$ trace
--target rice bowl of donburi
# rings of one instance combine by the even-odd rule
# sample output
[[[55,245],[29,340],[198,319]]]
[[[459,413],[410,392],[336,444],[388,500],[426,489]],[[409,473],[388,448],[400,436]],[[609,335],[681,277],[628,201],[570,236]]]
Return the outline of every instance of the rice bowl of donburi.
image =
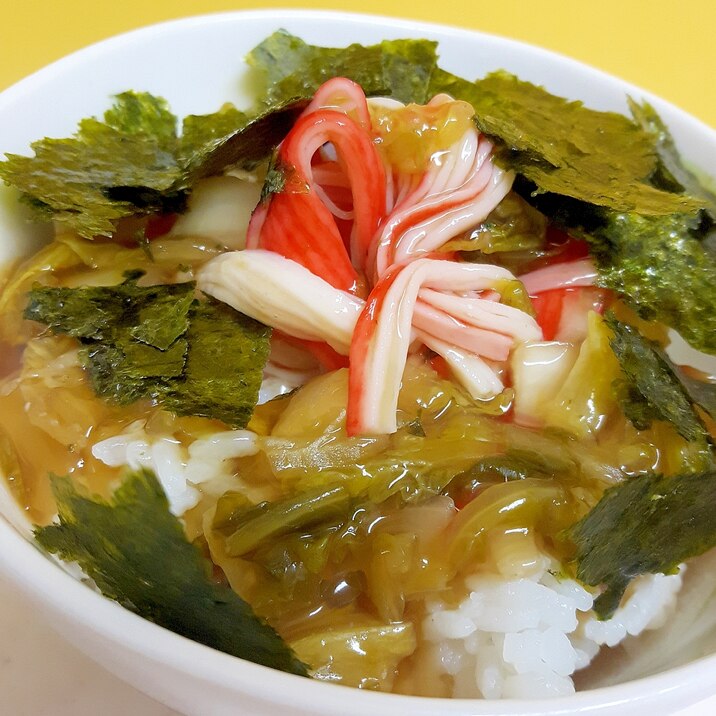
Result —
[[[554,713],[560,710],[674,709],[714,692],[705,674],[714,644],[713,519],[713,307],[716,270],[710,248],[716,205],[707,174],[716,163],[714,132],[658,99],[573,62],[519,44],[448,28],[318,13],[273,14],[256,12],[179,21],[122,36],[71,56],[10,89],[0,97],[1,177],[8,184],[1,211],[4,286],[0,295],[3,558],[9,572],[72,641],[134,685],[185,713],[231,713],[238,701],[251,714],[289,708],[296,713]],[[200,71],[184,56],[169,68],[160,59],[193,42],[208,48]]]

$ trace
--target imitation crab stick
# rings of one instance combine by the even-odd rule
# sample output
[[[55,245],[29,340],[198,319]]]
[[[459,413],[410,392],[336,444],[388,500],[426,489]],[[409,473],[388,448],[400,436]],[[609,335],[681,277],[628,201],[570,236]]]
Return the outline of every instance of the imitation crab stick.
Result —
[[[303,114],[280,146],[276,163],[284,178],[284,186],[259,207],[249,227],[247,246],[274,251],[301,264],[339,289],[356,291],[359,284],[358,272],[363,269],[371,241],[385,212],[385,177],[383,165],[370,135],[365,128],[341,111],[320,108]],[[353,206],[351,214],[353,225],[350,240],[350,252],[346,253],[341,235],[330,207],[321,199],[326,196],[313,177],[312,160],[320,148],[329,143],[334,148],[338,164],[346,176],[352,191]]]
[[[349,293],[335,288],[299,264],[269,251],[246,250],[223,254],[206,264],[196,276],[200,290],[252,317],[280,330],[283,334],[307,341],[322,341],[339,353],[350,353],[349,394],[347,428],[351,434],[391,432],[395,430],[397,396],[409,346],[416,338],[443,357],[456,377],[475,398],[491,397],[503,390],[499,378],[479,355],[505,361],[517,338],[535,334],[518,328],[512,336],[464,324],[454,313],[473,318],[480,313],[471,305],[477,301],[484,303],[488,315],[500,319],[502,308],[510,314],[517,310],[497,304],[492,298],[478,299],[474,292],[496,287],[513,276],[504,268],[486,265],[461,264],[443,260],[421,259],[391,269],[385,279],[378,283],[365,302]],[[445,320],[433,323],[421,320],[419,307],[431,308],[430,301],[441,304],[442,309],[435,309]],[[532,319],[525,315],[515,317],[517,324],[529,326]]]
[[[515,277],[502,267],[457,262],[452,254],[434,254],[445,242],[482,222],[510,190],[514,176],[494,165],[492,144],[473,127],[471,106],[440,94],[425,108],[383,99],[369,107],[359,86],[341,77],[323,85],[278,149],[276,166],[284,183],[256,209],[249,228],[246,251],[222,256],[208,263],[198,274],[199,288],[275,329],[316,357],[328,370],[340,366],[349,355],[348,433],[353,434],[395,432],[397,397],[408,352],[426,346],[436,352],[473,397],[485,399],[503,391],[502,381],[488,361],[505,362],[517,342],[541,339],[542,332],[532,316],[500,303],[500,284]],[[366,301],[359,298],[373,284]]]
[[[222,254],[206,264],[197,274],[197,285],[202,291],[255,319],[280,330],[285,334],[310,341],[324,341],[340,354],[348,353],[355,324],[365,302],[347,292],[335,288],[300,264],[271,251],[259,250],[245,250]]]
[[[542,333],[535,319],[523,311],[496,301],[451,295],[428,289],[424,289],[419,294],[420,298],[434,307],[444,311],[467,324],[508,336],[521,341],[542,340]]]
[[[442,336],[443,340],[448,341],[453,345],[466,351],[498,361],[506,360],[512,347],[513,341],[507,336],[466,323],[455,315],[445,311],[428,302],[417,300],[413,312],[413,324],[415,328],[429,334]]]
[[[520,279],[531,297],[537,320],[547,341],[554,339],[580,341],[586,337],[586,318],[588,311],[593,310],[601,313],[606,299],[606,292],[595,287],[597,272],[591,259],[584,257],[556,262],[522,275]],[[577,251],[581,249],[580,242],[570,242],[567,248],[568,253],[576,244]]]
[[[321,85],[315,93],[304,114],[308,114],[321,109],[334,109],[347,115],[367,131],[371,131],[371,118],[366,97],[361,86],[351,80],[344,77],[336,77],[328,80]]]
[[[475,400],[483,400],[491,398],[500,393],[504,387],[497,373],[480,357],[472,353],[462,350],[431,335],[418,331],[417,336],[432,350],[444,360],[452,374],[470,394]]]
[[[530,295],[535,295],[549,290],[589,286],[593,286],[598,274],[593,262],[588,257],[576,260],[557,263],[524,274],[519,277],[525,288]]]
[[[452,238],[483,221],[511,189],[514,176],[494,166],[491,158],[492,144],[472,127],[445,154],[439,163],[431,163],[415,188],[394,201],[395,208],[384,221],[380,232],[374,238],[371,247],[371,263],[375,278],[382,276],[390,265],[435,251]]]
[[[497,266],[477,264],[461,264],[449,261],[430,259],[418,259],[403,265],[393,266],[373,289],[358,320],[351,345],[347,426],[348,434],[377,433],[391,433],[397,429],[396,418],[397,399],[409,346],[413,339],[413,314],[420,290],[426,288],[458,292],[498,288],[500,280],[510,280],[514,278],[508,270]]]

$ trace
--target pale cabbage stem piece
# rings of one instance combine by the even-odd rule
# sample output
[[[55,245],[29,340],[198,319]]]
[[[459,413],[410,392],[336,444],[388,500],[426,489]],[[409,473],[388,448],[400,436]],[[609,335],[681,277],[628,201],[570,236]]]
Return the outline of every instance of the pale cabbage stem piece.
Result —
[[[340,354],[348,354],[354,327],[365,302],[349,293],[335,288],[301,265],[274,252],[258,249],[225,253],[211,260],[197,274],[197,288],[243,313],[292,337],[313,341],[324,341]]]

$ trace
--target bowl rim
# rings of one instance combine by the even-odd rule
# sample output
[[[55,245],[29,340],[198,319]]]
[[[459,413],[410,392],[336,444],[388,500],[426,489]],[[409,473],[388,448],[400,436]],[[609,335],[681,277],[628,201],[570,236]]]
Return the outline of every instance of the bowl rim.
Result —
[[[632,704],[664,706],[665,700],[682,706],[715,693],[716,686],[707,687],[703,675],[716,668],[716,653],[656,675],[558,698],[537,701],[428,698],[371,692],[357,689],[348,692],[339,685],[302,678],[230,656],[170,631],[134,614],[74,578],[23,536],[0,513],[0,568],[27,596],[93,631],[106,641],[120,643],[133,652],[214,685],[241,691],[277,706],[313,708],[320,705],[320,712],[360,716],[370,710],[398,714],[549,714],[602,711]],[[538,56],[563,62],[599,82],[617,83],[622,91],[642,96],[660,109],[666,108],[689,129],[708,134],[716,144],[716,131],[701,120],[645,90],[572,58],[525,42],[452,25],[350,12],[272,8],[263,10],[240,10],[191,16],[153,24],[101,40],[57,60],[0,92],[0,114],[37,91],[46,83],[80,65],[132,43],[189,26],[200,27],[237,19],[247,22],[274,19],[289,23],[292,19],[364,24],[405,30],[407,36],[438,34],[526,49]]]

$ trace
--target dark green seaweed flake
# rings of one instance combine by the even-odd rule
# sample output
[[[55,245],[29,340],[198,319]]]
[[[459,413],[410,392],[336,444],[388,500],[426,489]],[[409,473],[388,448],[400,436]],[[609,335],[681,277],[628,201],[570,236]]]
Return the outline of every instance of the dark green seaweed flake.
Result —
[[[706,429],[693,407],[691,399],[675,372],[675,367],[657,344],[641,336],[637,329],[616,319],[613,315],[607,314],[606,321],[612,332],[610,343],[625,376],[618,389],[625,414],[638,429],[646,429],[654,419],[670,422],[684,439],[706,443],[708,436]]]
[[[83,345],[80,355],[94,389],[98,395],[120,404],[127,404],[143,398],[154,400],[181,415],[196,415],[216,418],[236,427],[245,427],[257,401],[264,366],[268,357],[270,329],[214,300],[196,301],[194,283],[143,287],[136,284],[137,274],[132,274],[125,283],[112,287],[60,288],[35,286],[30,293],[25,317],[45,324],[55,333],[67,334],[79,339]]]
[[[58,507],[59,524],[36,528],[35,535],[40,546],[66,561],[77,562],[104,594],[140,616],[190,639],[238,657],[305,677],[308,669],[270,626],[256,616],[249,605],[228,587],[210,579],[212,567],[198,548],[187,541],[181,524],[169,511],[166,497],[154,474],[144,469],[128,474],[109,502],[86,497],[78,493],[70,477],[52,477],[52,487]]]
[[[577,577],[587,585],[602,586],[606,589],[595,601],[595,609],[601,618],[607,618],[613,614],[631,580],[640,575],[654,573],[674,573],[683,561],[702,554],[716,545],[716,522],[713,517],[713,506],[716,500],[716,472],[710,471],[702,473],[691,473],[670,477],[654,474],[632,478],[606,491],[598,504],[569,531],[576,548]]]

